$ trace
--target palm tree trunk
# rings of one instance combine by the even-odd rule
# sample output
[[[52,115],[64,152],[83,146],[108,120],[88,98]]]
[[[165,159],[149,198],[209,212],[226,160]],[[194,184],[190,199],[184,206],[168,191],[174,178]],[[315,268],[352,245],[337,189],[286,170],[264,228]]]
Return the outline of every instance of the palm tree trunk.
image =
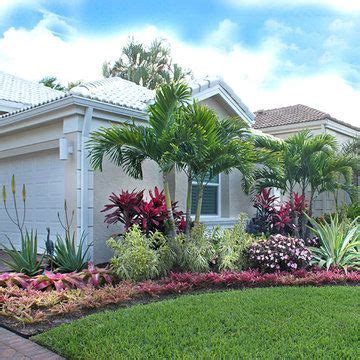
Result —
[[[186,225],[185,232],[187,236],[190,234],[191,222],[191,207],[192,187],[192,176],[191,172],[189,172],[188,179],[187,190],[186,209]]]
[[[290,190],[290,202],[292,210],[293,215],[294,229],[294,233],[295,237],[299,238],[298,220],[298,216],[297,212],[293,210],[294,208],[294,190],[292,186],[291,186],[289,190]]]
[[[172,209],[172,204],[170,192],[169,187],[168,175],[167,174],[163,174],[163,184],[165,195],[167,211],[168,215],[169,225],[169,236],[171,240],[175,238],[176,234],[176,227]]]
[[[306,226],[307,220],[305,216],[305,212],[303,211],[300,216],[301,227],[301,231],[300,235],[303,239],[305,236]],[[302,202],[302,209],[304,209],[306,193],[306,188],[305,183],[303,183],[302,188],[302,197],[303,195]]]
[[[198,198],[196,214],[195,219],[195,224],[199,224],[200,222],[201,208],[202,210],[203,195],[204,185],[202,182],[199,186]]]

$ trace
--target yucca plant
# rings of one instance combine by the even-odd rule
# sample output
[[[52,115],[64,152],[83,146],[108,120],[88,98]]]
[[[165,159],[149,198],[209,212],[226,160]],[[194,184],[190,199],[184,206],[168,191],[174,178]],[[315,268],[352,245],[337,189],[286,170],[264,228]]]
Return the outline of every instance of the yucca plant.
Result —
[[[318,222],[308,217],[309,220],[312,226],[311,229],[318,237],[320,241],[320,248],[310,247],[310,250],[312,254],[312,264],[314,264],[321,268],[325,266],[327,270],[332,267],[344,269],[346,272],[348,268],[355,270],[360,269],[360,230],[359,217],[350,223],[348,222],[339,220],[337,213],[335,216],[330,216],[330,220],[327,222]]]
[[[78,272],[86,268],[89,260],[88,254],[91,244],[85,244],[86,234],[82,233],[77,245],[75,238],[75,232],[71,233],[71,229],[74,217],[74,210],[69,217],[66,200],[64,203],[64,220],[62,220],[58,212],[58,218],[61,226],[64,230],[65,234],[63,237],[57,233],[53,256],[49,256],[49,258],[55,266],[59,272]]]
[[[29,276],[34,276],[40,272],[44,256],[38,257],[37,246],[37,233],[32,230],[30,232],[26,230],[24,234],[22,234],[21,239],[21,247],[20,251],[17,250],[12,242],[9,239],[10,247],[6,246],[5,244],[1,244],[5,253],[9,259],[2,259],[3,263],[4,263],[12,270],[19,273],[22,273]]]

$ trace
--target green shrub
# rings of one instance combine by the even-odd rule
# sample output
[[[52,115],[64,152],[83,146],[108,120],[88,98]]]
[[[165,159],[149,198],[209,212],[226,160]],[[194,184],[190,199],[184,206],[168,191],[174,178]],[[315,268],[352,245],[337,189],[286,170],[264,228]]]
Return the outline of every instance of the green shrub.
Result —
[[[156,232],[147,236],[143,234],[138,225],[133,225],[125,234],[123,238],[118,241],[112,238],[107,241],[107,245],[114,251],[114,255],[110,261],[112,267],[115,273],[123,279],[138,281],[155,278],[159,276],[164,275],[169,271],[172,265],[173,254],[167,243],[165,238],[160,232]]]
[[[37,233],[32,231],[28,232],[26,229],[25,233],[21,232],[21,248],[19,252],[9,239],[10,248],[3,244],[1,244],[5,253],[9,258],[9,260],[3,259],[2,260],[10,269],[16,272],[24,274],[30,276],[34,276],[40,272],[44,255],[39,259],[37,253]]]
[[[177,257],[177,262],[181,269],[186,271],[205,272],[209,270],[210,264],[215,258],[215,248],[212,240],[212,236],[206,233],[205,225],[199,224],[193,227],[189,236],[182,234],[178,235],[174,240],[176,257]]]
[[[360,270],[360,229],[359,218],[356,218],[353,222],[339,220],[338,214],[334,216],[330,216],[329,222],[317,222],[313,219],[309,218],[312,227],[312,231],[317,235],[320,241],[320,247],[309,247],[313,257],[312,264],[329,269],[330,267],[341,268],[346,271],[348,268]]]
[[[255,241],[254,237],[247,233],[246,232],[246,225],[247,217],[245,213],[241,213],[237,222],[233,228],[223,230],[217,245],[217,263],[219,270],[240,270],[245,268],[248,266],[247,251]]]

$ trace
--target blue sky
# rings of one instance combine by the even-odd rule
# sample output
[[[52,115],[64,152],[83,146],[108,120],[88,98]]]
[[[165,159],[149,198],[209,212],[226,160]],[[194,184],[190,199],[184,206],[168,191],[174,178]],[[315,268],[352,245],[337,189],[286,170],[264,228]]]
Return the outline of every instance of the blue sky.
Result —
[[[214,75],[223,77],[253,110],[302,103],[319,108],[354,124],[360,123],[357,114],[357,105],[360,99],[360,4],[352,0],[271,0],[195,0],[191,1],[69,0],[3,0],[0,4],[0,69],[35,81],[47,74],[56,75],[64,82],[79,79],[88,80],[101,77],[101,63],[106,60],[111,61],[115,59],[121,47],[131,35],[142,41],[148,42],[155,37],[166,38],[171,46],[175,60],[186,67],[192,68],[196,77]]]

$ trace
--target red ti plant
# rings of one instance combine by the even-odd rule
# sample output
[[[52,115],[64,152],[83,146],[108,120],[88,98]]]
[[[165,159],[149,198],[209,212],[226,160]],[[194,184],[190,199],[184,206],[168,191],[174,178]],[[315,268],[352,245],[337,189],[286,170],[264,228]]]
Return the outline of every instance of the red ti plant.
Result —
[[[144,199],[144,190],[137,192],[134,190],[130,193],[127,191],[122,191],[119,196],[113,193],[112,194],[109,199],[112,203],[105,206],[102,212],[113,210],[115,210],[105,216],[105,222],[109,224],[114,224],[119,222],[124,224],[125,231],[127,231],[132,225],[137,224],[143,232],[147,233],[157,231],[155,230],[165,233],[168,219],[168,214],[166,206],[166,201],[164,192],[155,187],[154,191],[149,190],[149,200]],[[178,231],[181,231],[182,227],[182,221],[183,213],[177,210],[177,203],[172,203],[172,206],[175,222],[178,226]]]
[[[111,210],[115,210],[110,213],[105,215],[105,222],[109,224],[114,224],[120,222],[124,225],[125,231],[129,229],[132,225],[137,224],[141,205],[142,207],[143,202],[143,196],[144,190],[137,192],[134,190],[130,193],[129,191],[123,191],[117,196],[114,192],[110,195],[109,199],[111,203],[106,205],[102,211],[105,212]]]

